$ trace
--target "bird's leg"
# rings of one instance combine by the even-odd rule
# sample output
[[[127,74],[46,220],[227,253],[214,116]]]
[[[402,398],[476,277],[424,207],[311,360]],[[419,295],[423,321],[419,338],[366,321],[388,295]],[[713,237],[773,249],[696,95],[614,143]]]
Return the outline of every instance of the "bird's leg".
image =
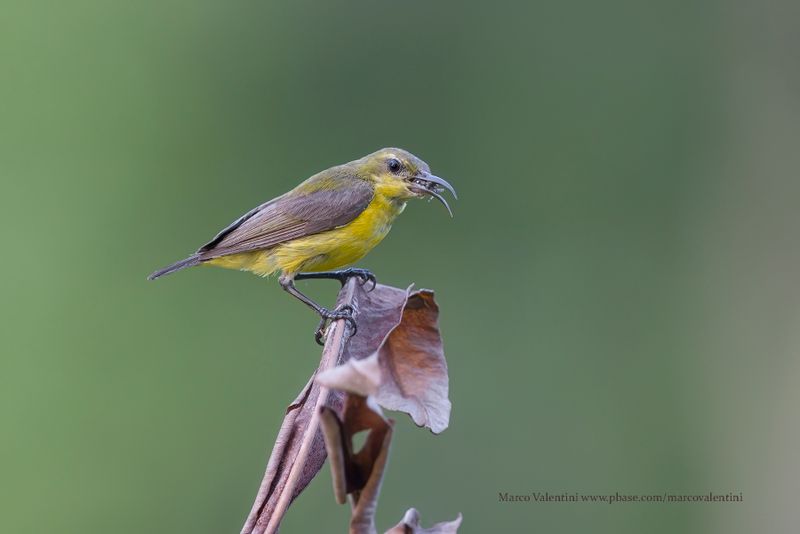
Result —
[[[293,277],[284,275],[279,278],[279,282],[283,289],[296,298],[314,310],[321,318],[321,320],[315,332],[315,339],[319,345],[324,345],[322,338],[326,325],[329,320],[345,319],[352,328],[352,335],[356,335],[357,329],[356,321],[353,316],[354,312],[354,308],[350,305],[342,305],[333,310],[322,307],[300,291],[295,287]]]
[[[370,281],[372,284],[370,291],[375,288],[377,283],[375,275],[366,269],[356,268],[343,269],[343,270],[319,272],[299,273],[294,276],[295,280],[314,279],[333,279],[338,280],[343,286],[350,277],[357,277],[361,279],[363,285]]]

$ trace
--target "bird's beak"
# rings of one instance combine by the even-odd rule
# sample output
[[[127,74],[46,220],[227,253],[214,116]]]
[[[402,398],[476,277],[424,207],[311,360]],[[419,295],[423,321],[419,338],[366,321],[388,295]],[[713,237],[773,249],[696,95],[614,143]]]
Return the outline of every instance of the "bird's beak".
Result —
[[[429,196],[435,198],[445,206],[452,218],[454,216],[449,205],[445,199],[440,193],[447,189],[456,199],[458,198],[455,190],[452,185],[442,178],[428,173],[426,173],[413,179],[410,189],[416,193]]]

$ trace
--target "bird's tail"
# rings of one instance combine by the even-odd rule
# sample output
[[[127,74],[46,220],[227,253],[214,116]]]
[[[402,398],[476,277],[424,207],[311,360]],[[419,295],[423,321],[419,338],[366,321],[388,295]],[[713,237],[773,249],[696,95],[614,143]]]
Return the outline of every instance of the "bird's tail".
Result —
[[[160,277],[188,267],[194,266],[200,264],[201,260],[199,255],[193,255],[187,258],[186,258],[164,268],[154,272],[148,276],[148,280],[154,280]]]

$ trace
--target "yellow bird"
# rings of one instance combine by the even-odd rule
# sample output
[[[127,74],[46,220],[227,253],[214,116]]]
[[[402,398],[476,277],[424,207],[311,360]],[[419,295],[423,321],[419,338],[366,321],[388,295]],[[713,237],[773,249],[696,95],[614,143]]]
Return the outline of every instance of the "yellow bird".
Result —
[[[352,275],[375,284],[375,276],[363,269],[336,270],[360,260],[387,235],[395,219],[404,209],[408,200],[414,198],[435,198],[444,204],[452,217],[452,211],[441,194],[446,188],[456,197],[455,189],[446,181],[432,174],[426,163],[407,151],[396,148],[385,148],[357,160],[325,170],[309,178],[290,191],[251,210],[225,228],[189,257],[151,274],[151,280],[187,267],[203,264],[247,271],[263,276],[280,273],[279,282],[284,289],[316,311],[322,318],[316,334],[319,343],[326,321],[343,318],[350,322],[355,333],[355,324],[350,307],[331,310],[324,308],[299,291],[293,280],[330,278],[343,282]]]

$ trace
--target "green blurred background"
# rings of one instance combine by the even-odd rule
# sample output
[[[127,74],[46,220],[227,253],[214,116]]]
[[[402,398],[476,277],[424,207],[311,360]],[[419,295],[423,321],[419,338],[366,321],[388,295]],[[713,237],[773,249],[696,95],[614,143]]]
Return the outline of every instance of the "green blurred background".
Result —
[[[427,524],[465,513],[463,533],[797,532],[800,314],[800,212],[800,87],[798,3],[731,1],[496,2],[408,0],[296,1],[4,2],[0,26],[0,157],[2,222],[0,404],[0,533],[237,533],[252,501],[284,409],[318,362],[313,315],[270,281],[231,271],[199,268],[150,284],[146,274],[189,253],[240,214],[321,169],[390,145],[416,152],[459,189],[453,221],[437,204],[411,204],[388,239],[363,262],[385,283],[435,288],[442,310],[441,324],[451,373],[452,426],[439,437],[418,429],[401,414],[378,513],[379,527],[389,528],[413,505]],[[742,504],[514,504],[497,502],[499,492],[744,493]],[[287,515],[284,532],[344,532],[349,511],[334,503],[327,466]],[[318,299],[333,301],[335,283],[305,285]]]

